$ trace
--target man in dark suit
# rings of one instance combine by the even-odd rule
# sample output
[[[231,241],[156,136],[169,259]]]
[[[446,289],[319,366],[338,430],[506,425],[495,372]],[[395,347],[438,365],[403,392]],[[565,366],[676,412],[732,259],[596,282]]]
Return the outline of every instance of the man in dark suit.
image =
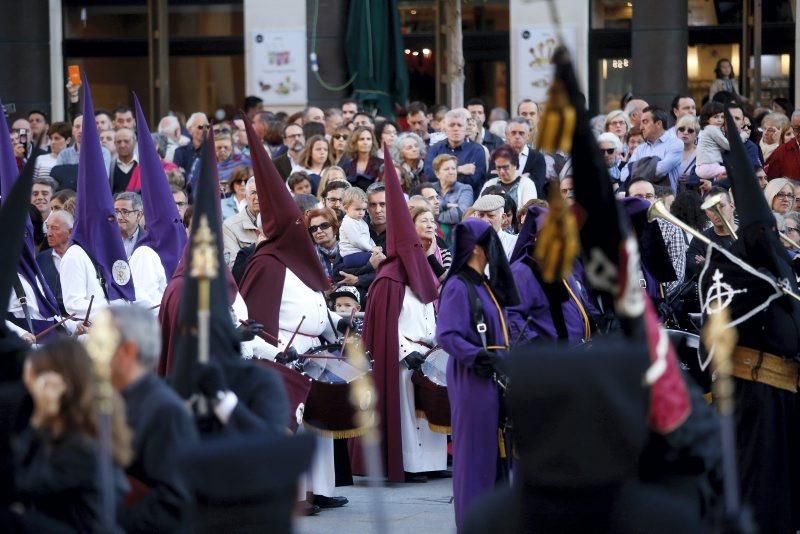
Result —
[[[498,147],[504,143],[503,139],[489,131],[485,126],[486,119],[484,102],[479,98],[473,98],[467,101],[467,109],[480,126],[481,130],[478,137],[479,142],[489,150],[490,154]]]
[[[286,180],[291,173],[293,165],[297,163],[297,159],[305,144],[305,138],[303,128],[296,124],[287,124],[283,130],[284,147],[278,150],[273,158],[273,162],[280,175]]]
[[[74,223],[74,218],[70,213],[64,210],[53,210],[46,220],[47,241],[50,248],[42,251],[37,255],[36,260],[46,281],[56,298],[62,314],[66,314],[63,304],[60,277],[60,262],[69,245],[70,236]]]

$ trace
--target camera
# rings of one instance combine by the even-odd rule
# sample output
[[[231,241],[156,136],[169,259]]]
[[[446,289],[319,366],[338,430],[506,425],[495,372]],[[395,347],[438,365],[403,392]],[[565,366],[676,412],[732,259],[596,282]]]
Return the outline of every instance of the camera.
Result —
[[[23,128],[21,128],[17,130],[19,143],[23,145],[27,145],[28,141],[28,133],[27,129]]]

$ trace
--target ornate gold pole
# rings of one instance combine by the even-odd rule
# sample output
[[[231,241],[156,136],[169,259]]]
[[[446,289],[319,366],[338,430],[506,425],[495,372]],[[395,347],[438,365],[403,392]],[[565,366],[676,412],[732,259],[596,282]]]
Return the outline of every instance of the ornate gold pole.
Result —
[[[202,214],[194,239],[192,251],[192,259],[190,276],[198,280],[198,361],[202,364],[208,364],[210,349],[210,281],[218,275],[218,264],[216,250],[216,237],[209,227],[207,216]]]

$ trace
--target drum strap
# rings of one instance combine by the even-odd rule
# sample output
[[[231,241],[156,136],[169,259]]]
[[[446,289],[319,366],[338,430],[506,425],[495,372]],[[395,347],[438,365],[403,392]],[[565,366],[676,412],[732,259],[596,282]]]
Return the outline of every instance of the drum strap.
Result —
[[[35,335],[36,333],[33,327],[32,320],[26,297],[18,275],[14,281],[13,288],[17,299],[23,311],[30,333]]]
[[[459,276],[466,287],[470,302],[470,306],[472,321],[475,325],[484,349],[487,349],[487,338],[486,334],[487,330],[487,326],[485,320],[483,305],[478,296],[473,283],[463,276],[459,274]]]

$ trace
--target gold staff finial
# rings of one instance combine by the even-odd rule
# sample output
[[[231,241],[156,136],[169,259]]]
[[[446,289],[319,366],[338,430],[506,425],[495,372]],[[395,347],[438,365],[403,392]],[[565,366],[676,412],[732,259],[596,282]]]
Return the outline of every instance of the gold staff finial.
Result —
[[[713,355],[712,360],[716,376],[713,385],[714,402],[719,406],[720,414],[729,415],[733,413],[733,397],[734,383],[731,377],[733,368],[732,357],[738,338],[738,334],[735,328],[729,327],[730,319],[728,309],[722,309],[720,312],[710,315],[703,330],[703,341],[707,351]]]

